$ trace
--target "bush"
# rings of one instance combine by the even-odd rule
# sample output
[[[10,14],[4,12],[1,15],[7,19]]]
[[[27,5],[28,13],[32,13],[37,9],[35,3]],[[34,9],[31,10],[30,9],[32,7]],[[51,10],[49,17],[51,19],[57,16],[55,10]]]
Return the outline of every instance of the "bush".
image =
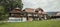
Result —
[[[47,19],[51,19],[51,18],[47,13]]]
[[[5,13],[5,10],[3,6],[0,6],[0,20],[4,20],[8,18],[9,14],[8,16],[8,13]]]

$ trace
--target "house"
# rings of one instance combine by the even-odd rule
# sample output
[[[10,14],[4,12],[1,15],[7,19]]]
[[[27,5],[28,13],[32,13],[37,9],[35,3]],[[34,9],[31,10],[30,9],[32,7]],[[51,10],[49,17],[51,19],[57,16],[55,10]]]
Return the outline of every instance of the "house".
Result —
[[[58,12],[55,14],[55,18],[60,18],[60,12]]]
[[[20,10],[20,8],[16,7],[18,8],[16,8],[12,10],[11,10],[9,14],[10,14],[9,21],[13,22],[17,21],[15,22],[27,21],[25,16],[27,15],[25,14],[26,12]]]
[[[49,13],[54,13],[50,16],[51,18],[52,19],[60,18],[60,12],[51,12]]]
[[[17,7],[15,8],[12,10],[11,10],[9,14],[10,14],[9,21],[12,22],[23,22],[36,20],[46,19],[46,13],[45,15],[43,10],[39,8],[35,10],[35,9],[30,8],[26,8],[23,10],[21,10],[21,9]]]
[[[44,20],[42,19],[47,19],[46,12],[44,12],[44,10],[40,8],[38,8],[34,11],[37,13],[38,13],[39,19]]]
[[[60,12],[58,12],[54,15],[59,16],[60,16]]]

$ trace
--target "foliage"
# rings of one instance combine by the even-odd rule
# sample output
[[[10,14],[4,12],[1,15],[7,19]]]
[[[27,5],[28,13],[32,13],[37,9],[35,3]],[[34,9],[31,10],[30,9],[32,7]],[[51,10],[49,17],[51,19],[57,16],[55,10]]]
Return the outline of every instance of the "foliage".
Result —
[[[6,12],[5,14],[4,7],[2,6],[0,6],[0,20],[6,19],[8,16],[8,14]]]
[[[0,5],[4,6],[4,7],[6,11],[6,12],[11,10],[12,9],[18,6],[18,7],[22,9],[23,7],[22,1],[20,0],[0,0]]]
[[[9,16],[9,12],[14,8],[18,7],[17,6],[22,9],[23,7],[22,1],[20,0],[0,0],[0,20],[4,19]]]
[[[47,14],[46,13],[47,17],[46,15],[47,19],[51,19],[51,17]]]
[[[2,6],[0,6],[0,13],[4,13],[4,7]]]

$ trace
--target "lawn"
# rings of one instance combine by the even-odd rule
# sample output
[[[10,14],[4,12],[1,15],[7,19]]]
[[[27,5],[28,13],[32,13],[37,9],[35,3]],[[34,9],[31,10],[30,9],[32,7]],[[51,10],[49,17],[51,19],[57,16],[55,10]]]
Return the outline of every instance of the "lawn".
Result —
[[[1,24],[0,22],[0,27],[60,27],[60,20],[44,20],[42,21],[38,21],[26,22],[17,22],[7,23],[3,23]]]

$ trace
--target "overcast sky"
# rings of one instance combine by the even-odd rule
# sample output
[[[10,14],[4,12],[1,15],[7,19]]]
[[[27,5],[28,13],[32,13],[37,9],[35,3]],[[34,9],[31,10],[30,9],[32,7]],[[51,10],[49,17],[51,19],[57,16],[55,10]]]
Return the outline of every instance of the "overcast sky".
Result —
[[[39,7],[43,9],[43,10],[47,12],[50,12],[55,11],[53,12],[58,11],[60,11],[60,0],[22,0],[23,4],[24,4],[23,8],[39,8]]]

